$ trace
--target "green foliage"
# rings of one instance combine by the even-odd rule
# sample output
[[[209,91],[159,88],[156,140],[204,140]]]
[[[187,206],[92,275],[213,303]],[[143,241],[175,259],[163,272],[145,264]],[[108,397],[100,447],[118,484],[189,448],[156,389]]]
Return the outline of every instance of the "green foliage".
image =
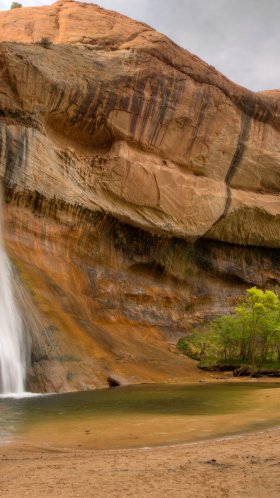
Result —
[[[186,337],[182,337],[178,340],[177,347],[181,352],[185,353],[187,350],[187,339]]]
[[[13,2],[12,3],[10,9],[15,9],[23,7],[21,6],[23,5],[15,1]]]
[[[279,358],[280,350],[280,304],[278,296],[273,291],[263,291],[255,287],[248,290],[246,300],[235,309],[235,312],[241,317],[243,326],[243,341],[241,353],[242,359],[246,360],[253,365],[261,366],[265,360]]]
[[[200,360],[218,364],[222,362],[229,365],[250,365],[254,369],[259,369],[270,361],[274,364],[280,360],[280,303],[278,295],[271,290],[263,291],[255,287],[247,290],[247,297],[234,310],[233,314],[222,316],[210,322],[205,330],[197,331],[189,337],[183,339],[184,343],[184,348],[180,342],[180,349],[189,356]]]
[[[197,330],[190,336],[179,339],[177,346],[180,350],[182,352],[188,356],[196,360],[202,360],[203,358],[207,358],[211,355],[215,354],[216,348],[215,338],[213,334],[206,333],[200,330]]]

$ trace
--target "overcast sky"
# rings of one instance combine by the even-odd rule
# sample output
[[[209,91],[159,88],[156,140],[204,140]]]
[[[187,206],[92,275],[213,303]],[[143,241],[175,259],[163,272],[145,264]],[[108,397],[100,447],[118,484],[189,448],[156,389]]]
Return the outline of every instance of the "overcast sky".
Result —
[[[210,64],[214,66],[235,82],[254,90],[259,90],[280,88],[280,0],[96,0],[95,3],[103,7],[118,11],[135,19],[145,22],[159,31],[166,34],[177,43],[200,57]],[[47,0],[19,0],[25,6],[53,3]],[[0,0],[0,9],[4,10],[10,7],[12,0]]]

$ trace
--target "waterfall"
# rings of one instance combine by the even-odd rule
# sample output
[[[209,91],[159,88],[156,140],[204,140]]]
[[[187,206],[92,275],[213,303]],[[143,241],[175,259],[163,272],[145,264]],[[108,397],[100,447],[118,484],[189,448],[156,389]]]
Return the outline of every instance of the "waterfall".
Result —
[[[6,394],[9,393],[24,393],[26,370],[26,357],[23,320],[15,301],[12,282],[13,277],[10,263],[5,251],[3,239],[2,226],[2,221],[0,218],[0,393]],[[1,211],[0,216],[2,217]]]

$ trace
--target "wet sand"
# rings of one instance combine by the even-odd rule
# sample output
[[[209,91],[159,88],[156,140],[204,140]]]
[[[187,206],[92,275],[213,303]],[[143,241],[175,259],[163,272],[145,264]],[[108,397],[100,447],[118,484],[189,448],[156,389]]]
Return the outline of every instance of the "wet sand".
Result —
[[[114,450],[99,451],[87,450],[66,450],[54,448],[43,449],[28,445],[3,447],[0,450],[0,493],[1,497],[14,498],[30,497],[35,498],[55,497],[70,498],[123,498],[140,497],[159,498],[203,497],[207,498],[228,497],[280,498],[280,430],[274,430],[249,435],[234,439],[209,441],[203,443],[146,449]]]
[[[89,435],[80,438],[81,447],[64,448],[63,444],[52,446],[42,445],[36,435],[27,443],[20,442],[0,447],[0,496],[4,498],[57,498],[182,498],[227,498],[280,498],[280,429],[274,429],[226,439],[207,440],[203,442],[142,449],[90,449],[86,440]],[[52,439],[49,427],[43,426],[41,440]],[[61,426],[60,441],[67,444],[66,432],[68,428]]]
[[[46,420],[34,420],[35,405],[30,409],[33,422],[24,427],[17,440],[43,448],[49,446],[59,448],[97,450],[111,450],[118,449],[161,446],[188,443],[264,430],[279,425],[280,401],[280,393],[279,384],[256,384],[238,383],[230,386],[213,384],[193,386],[175,386],[170,391],[170,386],[141,386],[94,393],[92,398],[94,411],[90,411],[90,404],[85,405],[81,412],[77,412],[77,404],[82,405],[83,399],[87,400],[89,393],[83,393],[86,397],[74,397],[74,406],[69,402],[63,410],[69,396],[60,398],[63,404],[55,405],[55,413]],[[104,405],[104,401],[108,406],[97,414],[96,404]],[[45,405],[43,409],[45,414],[49,405]],[[103,399],[95,394],[102,394]],[[38,399],[40,408],[42,400]],[[44,400],[50,402],[51,398]]]
[[[59,449],[110,450],[190,443],[268,429],[279,425],[280,395],[279,383],[240,382],[231,384],[219,383],[172,385],[159,385],[153,384],[121,387],[116,389],[79,392],[45,396],[0,400],[0,444],[15,443],[27,444],[43,448],[54,447]]]

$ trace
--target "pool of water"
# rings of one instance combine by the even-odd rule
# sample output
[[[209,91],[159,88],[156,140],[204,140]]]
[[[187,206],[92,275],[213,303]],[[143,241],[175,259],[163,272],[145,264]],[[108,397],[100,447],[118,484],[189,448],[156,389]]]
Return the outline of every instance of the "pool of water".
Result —
[[[49,395],[19,399],[5,398],[0,399],[0,438],[2,445],[17,441],[43,446],[101,449],[149,446],[197,441],[210,438],[228,436],[279,425],[280,403],[280,384],[266,383],[230,383],[224,384],[174,385],[143,385],[91,391]]]

